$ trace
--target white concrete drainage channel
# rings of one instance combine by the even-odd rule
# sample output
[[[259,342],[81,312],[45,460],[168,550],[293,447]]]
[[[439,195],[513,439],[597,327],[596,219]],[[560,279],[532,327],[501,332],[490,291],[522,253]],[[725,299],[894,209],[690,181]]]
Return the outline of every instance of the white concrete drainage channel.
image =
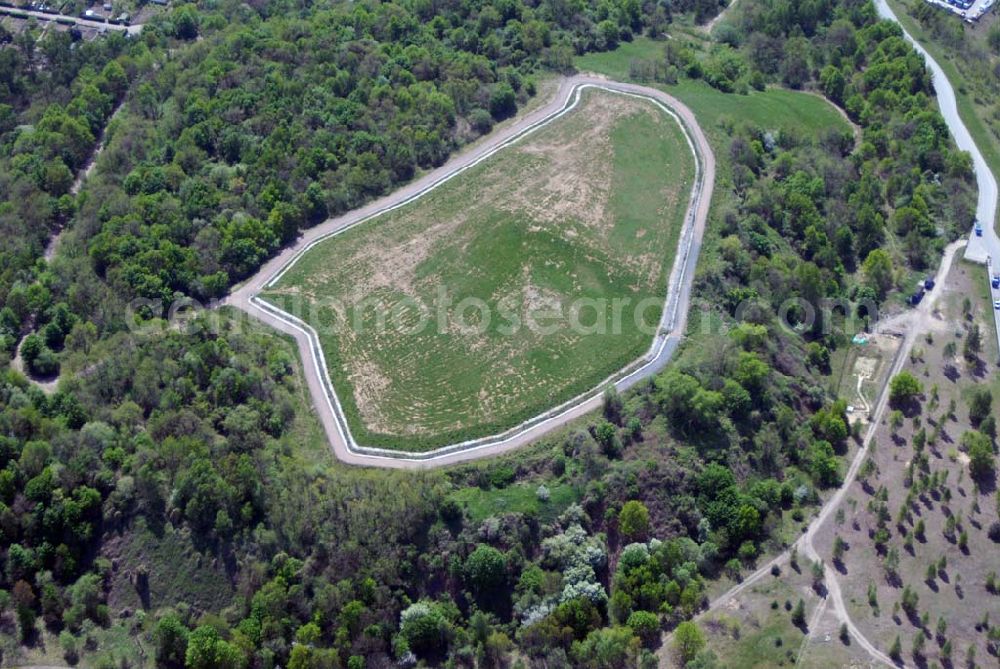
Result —
[[[471,161],[446,174],[414,194],[311,241],[269,276],[262,285],[266,289],[274,286],[303,255],[317,244],[352,228],[410,203],[571,111],[579,102],[583,91],[589,88],[650,100],[679,124],[695,160],[695,177],[664,304],[660,325],[646,355],[607,378],[590,390],[501,433],[448,445],[424,452],[410,452],[362,445],[355,440],[338,396],[330,379],[325,357],[316,332],[309,324],[260,298],[258,293],[252,294],[248,301],[250,306],[304,334],[309,340],[309,358],[322,384],[324,399],[334,418],[338,435],[351,453],[362,456],[376,464],[378,459],[429,463],[459,453],[472,452],[511,443],[528,432],[556,424],[583,405],[597,401],[609,384],[623,391],[662,369],[672,356],[681,335],[673,337],[683,296],[688,295],[700,244],[704,221],[699,229],[697,213],[707,186],[709,200],[714,182],[714,169],[711,183],[705,183],[703,157],[691,135],[691,131],[674,110],[662,101],[662,93],[641,87],[611,82],[577,83],[571,90],[562,108],[526,127]]]

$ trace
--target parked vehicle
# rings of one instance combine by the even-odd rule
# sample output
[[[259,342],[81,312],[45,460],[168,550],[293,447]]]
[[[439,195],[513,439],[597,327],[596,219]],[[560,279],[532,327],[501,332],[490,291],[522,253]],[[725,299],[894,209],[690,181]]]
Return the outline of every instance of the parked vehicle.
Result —
[[[935,285],[935,280],[931,277],[927,277],[923,282],[923,287],[927,290],[932,290]]]
[[[996,274],[994,274],[991,280],[991,284],[994,289],[999,288],[1000,288],[1000,275]]]
[[[975,231],[976,236],[982,236],[983,234],[983,230],[982,225],[980,222],[976,221],[974,229]]]

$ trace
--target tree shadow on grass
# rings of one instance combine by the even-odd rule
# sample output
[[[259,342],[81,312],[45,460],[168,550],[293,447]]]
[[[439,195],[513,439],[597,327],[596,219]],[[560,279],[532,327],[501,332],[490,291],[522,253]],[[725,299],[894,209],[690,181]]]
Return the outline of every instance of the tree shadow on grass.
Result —
[[[912,419],[922,414],[922,405],[919,397],[915,397],[904,400],[898,399],[889,403],[891,407],[898,410],[907,418]]]
[[[996,474],[994,473],[991,475],[977,478],[976,481],[980,494],[986,496],[991,496],[997,491]]]
[[[955,365],[949,363],[944,366],[943,373],[946,378],[953,383],[957,383],[957,381],[961,378],[961,374],[958,369]]]

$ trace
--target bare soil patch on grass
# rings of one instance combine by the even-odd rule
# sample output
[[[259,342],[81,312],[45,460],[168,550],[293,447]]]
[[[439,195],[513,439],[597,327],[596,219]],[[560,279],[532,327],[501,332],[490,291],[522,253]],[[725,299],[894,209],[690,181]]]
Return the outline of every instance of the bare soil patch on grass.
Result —
[[[288,311],[325,312],[319,332],[333,382],[358,441],[371,445],[424,449],[459,439],[495,433],[579,393],[641,356],[652,341],[694,178],[694,159],[678,122],[648,100],[589,89],[572,111],[410,204],[329,239],[307,252],[264,297]],[[589,301],[571,316],[570,306],[582,298]],[[629,301],[615,314],[611,303],[616,299]],[[638,305],[651,298],[654,306],[639,313]],[[536,317],[554,309],[555,319]]]

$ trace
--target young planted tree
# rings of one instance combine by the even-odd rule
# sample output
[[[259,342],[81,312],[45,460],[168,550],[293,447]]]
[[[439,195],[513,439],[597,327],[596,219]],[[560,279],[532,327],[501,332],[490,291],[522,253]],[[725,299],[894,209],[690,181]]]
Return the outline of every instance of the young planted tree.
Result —
[[[983,421],[990,415],[992,408],[992,394],[989,388],[975,388],[972,392],[969,403],[969,415],[970,421],[974,427],[980,427]]]
[[[992,445],[988,437],[978,432],[970,432],[962,434],[961,444],[967,451],[969,459],[969,473],[974,480],[980,483],[993,479],[995,473],[995,458]]]
[[[889,418],[889,423],[890,427],[894,432],[899,430],[902,426],[904,422],[904,415],[900,410],[896,409],[891,412]]]
[[[901,661],[902,657],[901,658],[902,650],[901,641],[899,635],[897,635],[894,640],[889,650],[889,655],[894,661],[899,662]]]
[[[915,617],[918,612],[919,596],[909,585],[905,586],[902,594],[901,605],[902,609],[911,617]]]
[[[946,636],[948,626],[947,622],[943,616],[939,616],[936,626],[936,636],[939,642],[942,643]]]
[[[982,348],[982,340],[981,331],[978,323],[974,323],[970,329],[963,346],[963,356],[969,361],[973,361],[977,360]]]
[[[804,601],[800,598],[794,608],[791,615],[791,619],[794,624],[799,627],[804,626],[806,622]]]
[[[843,558],[847,548],[847,544],[839,534],[835,536],[832,552],[832,556],[834,561],[839,564],[842,563]]]
[[[890,383],[890,400],[893,406],[900,407],[908,406],[912,402],[922,393],[922,384],[914,375],[907,371],[902,371],[893,378]]]
[[[825,574],[825,566],[821,559],[812,563],[811,569],[812,581],[812,585],[815,590],[819,591],[823,586]]]

